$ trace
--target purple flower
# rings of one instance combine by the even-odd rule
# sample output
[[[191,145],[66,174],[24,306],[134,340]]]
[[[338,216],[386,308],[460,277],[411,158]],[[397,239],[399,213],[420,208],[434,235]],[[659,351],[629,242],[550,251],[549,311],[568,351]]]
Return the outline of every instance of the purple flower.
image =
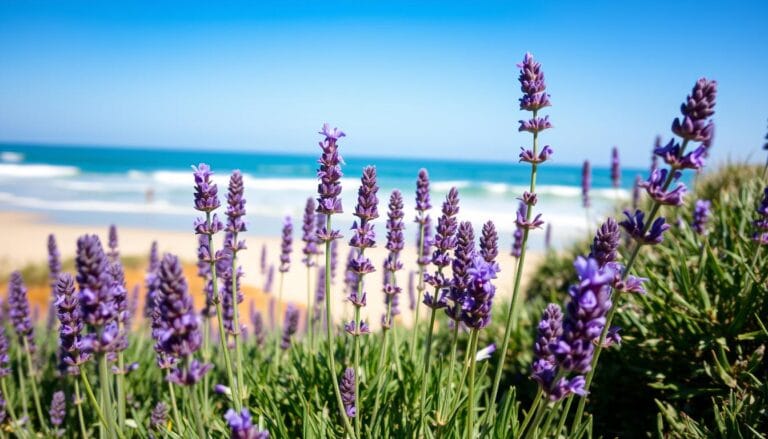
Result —
[[[220,206],[220,202],[218,198],[218,192],[217,185],[211,181],[211,177],[213,173],[208,165],[204,163],[200,163],[197,167],[192,166],[195,183],[195,192],[194,196],[195,204],[195,209],[204,212],[211,212]]]
[[[259,262],[260,260],[259,268],[260,266],[260,274],[262,275],[266,275],[267,271],[267,248],[266,244],[262,244],[261,248],[260,257]]]
[[[582,203],[584,208],[590,207],[590,202],[589,193],[591,185],[591,170],[590,163],[588,160],[583,162],[581,186],[582,190]]]
[[[317,281],[315,295],[314,310],[313,317],[314,321],[320,321],[323,315],[322,311],[326,293],[325,288],[325,270],[320,267],[317,274]]]
[[[345,331],[350,335],[354,336],[358,336],[365,335],[370,333],[370,328],[365,321],[360,321],[359,327],[356,325],[354,320],[345,323],[344,327]]]
[[[616,275],[611,267],[600,267],[598,261],[593,258],[586,259],[579,256],[574,263],[580,282],[569,290],[570,300],[567,306],[566,316],[563,325],[563,333],[559,340],[550,346],[551,351],[555,354],[558,366],[566,371],[571,371],[582,374],[589,372],[594,351],[594,340],[599,338],[605,324],[607,313],[612,306],[610,285]]]
[[[619,157],[619,153],[618,149],[615,145],[612,150],[611,167],[611,176],[612,184],[614,188],[619,188],[621,183],[621,171]]]
[[[598,229],[594,238],[591,250],[590,257],[595,259],[601,267],[616,260],[619,243],[621,236],[620,230],[618,224],[613,218],[609,217]]]
[[[292,239],[293,228],[290,216],[285,216],[282,232],[281,250],[279,271],[282,273],[288,272],[290,268],[290,254],[292,251],[292,247],[293,237]]]
[[[707,155],[707,149],[706,145],[702,145],[690,152],[681,156],[682,150],[681,145],[673,140],[670,140],[668,144],[664,146],[659,146],[654,149],[654,154],[664,160],[671,168],[679,170],[684,169],[692,169],[699,170],[704,166]]]
[[[302,224],[302,240],[304,243],[304,247],[302,251],[304,255],[302,262],[308,267],[310,267],[314,265],[313,257],[318,254],[317,241],[315,230],[316,225],[315,220],[316,215],[315,212],[316,206],[313,198],[308,198],[306,202],[305,207]]]
[[[521,153],[519,154],[520,162],[525,162],[533,164],[539,164],[543,163],[549,159],[553,153],[553,149],[549,145],[545,145],[537,156],[532,150],[521,147]]]
[[[226,229],[227,233],[225,241],[225,246],[235,252],[247,248],[244,240],[234,242],[238,233],[247,231],[246,224],[243,218],[246,213],[245,206],[243,177],[239,170],[234,170],[230,178],[227,195],[227,207],[226,214],[227,218]]]
[[[425,212],[431,209],[429,185],[429,177],[426,169],[423,168],[419,170],[416,186],[417,184],[416,195],[416,206],[417,214],[416,223],[423,223],[425,217]]]
[[[681,106],[682,120],[679,118],[675,118],[672,125],[672,131],[679,136],[685,139],[700,142],[705,142],[710,140],[713,130],[713,123],[707,119],[714,114],[714,109],[717,90],[717,82],[708,80],[705,78],[700,78],[693,87],[691,94],[687,96],[686,100]]]
[[[398,303],[398,297],[402,289],[392,281],[395,277],[395,273],[401,269],[403,265],[398,258],[400,253],[404,247],[404,242],[403,231],[405,227],[403,220],[404,216],[402,195],[398,190],[394,190],[390,197],[388,208],[386,228],[387,228],[387,239],[386,248],[390,251],[384,262],[384,283],[385,305],[391,305],[391,316],[399,314]],[[391,322],[386,320],[386,316],[383,316],[385,327],[391,326]]]
[[[26,348],[33,354],[36,350],[36,346],[34,340],[34,327],[30,315],[30,310],[26,286],[24,284],[21,273],[18,270],[11,273],[8,285],[9,290],[8,293],[9,316],[14,329],[17,335],[20,344],[26,343]]]
[[[526,53],[524,57],[523,62],[517,65],[520,68],[519,81],[521,85],[521,90],[524,94],[520,101],[520,110],[535,111],[550,105],[549,95],[545,93],[546,87],[545,78],[540,63],[536,62],[531,53]]]
[[[168,380],[180,385],[190,385],[196,383],[213,366],[200,364],[196,361],[178,361],[184,359],[190,359],[196,351],[200,348],[202,340],[199,328],[199,324],[179,259],[171,254],[165,254],[161,262],[159,271],[160,287],[155,310],[160,314],[159,328],[157,328],[156,348],[167,356],[177,359],[177,367],[168,375]],[[178,363],[188,363],[186,368]]]
[[[158,402],[152,410],[150,416],[150,429],[160,431],[165,428],[167,422],[168,416],[168,406],[162,402]]]
[[[232,409],[229,409],[224,416],[230,429],[230,439],[268,439],[270,434],[266,431],[262,431],[258,429],[258,427],[253,425],[250,413],[247,408],[243,408],[239,414]]]
[[[346,135],[335,127],[332,131],[326,122],[320,132],[326,138],[319,143],[322,150],[321,156],[318,162],[320,166],[317,171],[317,176],[320,180],[318,187],[318,200],[317,212],[328,215],[343,212],[342,204],[340,196],[341,192],[341,187],[340,180],[343,175],[340,164],[344,162],[338,152],[337,140]]]
[[[266,293],[271,293],[274,281],[274,265],[270,265],[266,275],[263,290]]]
[[[510,253],[513,257],[518,258],[521,256],[523,243],[522,244],[523,236],[523,229],[517,228],[513,234],[513,240],[511,253]]]
[[[415,281],[416,273],[413,271],[409,271],[408,282],[409,309],[412,311],[414,310],[416,306],[415,285]]]
[[[255,340],[257,345],[259,346],[263,345],[265,334],[263,319],[261,312],[257,310],[253,301],[251,301],[249,305],[249,314]]]
[[[457,240],[456,235],[458,227],[456,216],[459,211],[459,195],[456,188],[452,186],[442,207],[442,214],[438,220],[437,232],[433,243],[435,248],[432,257],[432,262],[437,268],[435,275],[426,275],[424,280],[437,290],[441,290],[450,286],[450,281],[446,279],[445,274],[441,271],[451,263],[450,256],[450,251],[455,248]],[[424,303],[430,307],[437,308],[445,307],[445,303],[441,297],[435,298],[429,293],[425,293]]]
[[[469,271],[473,265],[475,256],[474,233],[472,226],[470,222],[463,222],[459,224],[457,236],[457,244],[454,253],[454,257],[452,261],[452,271],[453,277],[451,285],[445,298],[453,303],[446,305],[446,315],[455,321],[459,321],[461,314],[461,305],[463,301],[463,297],[471,281]]]
[[[563,331],[562,326],[563,315],[560,307],[555,304],[550,304],[545,308],[537,329],[537,335],[534,344],[534,360],[532,364],[532,379],[538,382],[542,389],[551,395],[553,387],[552,385],[556,374],[556,359],[554,354],[551,349],[552,345],[556,344]]]
[[[109,226],[108,235],[108,245],[109,251],[107,252],[110,262],[115,262],[119,260],[118,240],[117,227],[113,224]]]
[[[479,243],[480,253],[487,263],[494,263],[498,255],[498,235],[494,223],[491,221],[487,221],[483,226]]]
[[[461,306],[461,320],[468,327],[474,329],[481,329],[486,327],[490,323],[493,299],[495,295],[495,287],[492,282],[499,270],[498,264],[492,263],[488,263],[480,255],[475,255],[473,262],[468,271],[468,278],[466,288],[466,294],[463,295]]]
[[[56,430],[61,426],[66,416],[66,398],[63,391],[58,391],[53,394],[49,410],[50,422]],[[55,436],[59,437],[63,434],[57,434],[62,432],[56,432]]]
[[[60,254],[54,234],[49,234],[47,243],[48,255],[49,278],[51,289],[54,290],[62,267],[61,265]]]
[[[240,279],[244,274],[240,266],[233,270],[233,254],[231,249],[224,249],[217,252],[217,257],[216,270],[220,277],[221,281],[221,300],[224,326],[229,334],[235,334],[235,330],[240,328],[234,328],[234,308],[243,302],[243,296]],[[235,294],[238,303],[233,303],[233,285],[236,289]],[[234,282],[232,277],[234,272],[236,278]]]
[[[673,190],[668,190],[669,184],[680,179],[681,173],[675,170],[671,175],[667,169],[657,169],[652,172],[647,181],[641,182],[640,187],[645,188],[648,195],[658,203],[664,205],[672,205],[679,206],[683,204],[683,198],[686,192],[686,187],[683,183],[679,183]]]
[[[343,403],[347,416],[351,418],[356,417],[355,385],[355,373],[353,369],[349,367],[345,369],[340,381],[340,391]]]
[[[693,221],[692,226],[696,233],[700,235],[707,235],[707,230],[706,226],[710,218],[711,214],[711,202],[707,200],[696,200],[693,216]]]
[[[643,180],[641,176],[637,175],[633,186],[632,197],[632,209],[637,210],[639,206],[640,202],[640,195],[641,184]]]
[[[433,239],[432,236],[432,225],[431,218],[427,215],[422,223],[423,229],[423,236],[421,253],[421,257],[417,259],[417,264],[423,267],[425,267],[430,264],[432,259],[431,254],[431,248]],[[421,236],[422,231],[419,231],[416,238],[417,246]]]
[[[59,330],[59,348],[60,368],[72,375],[79,375],[79,366],[87,362],[90,356],[82,351],[81,334],[83,327],[80,308],[79,297],[75,292],[74,279],[69,273],[62,273],[59,277],[56,286],[56,299],[55,304],[60,323]]]
[[[519,121],[520,125],[518,131],[522,132],[524,131],[532,133],[537,133],[542,131],[546,129],[552,128],[552,124],[549,121],[549,117],[548,115],[543,118],[538,117],[530,119],[526,121],[522,120]]]
[[[489,359],[496,350],[496,345],[493,343],[479,350],[478,350],[475,356],[475,361],[477,362]]]
[[[608,348],[612,346],[621,344],[621,336],[619,333],[621,328],[617,326],[611,326],[607,332],[605,340],[603,344],[603,348]]]
[[[663,235],[670,226],[663,217],[656,218],[648,231],[645,230],[644,214],[641,210],[636,210],[633,216],[630,212],[625,210],[624,213],[627,219],[619,223],[631,237],[640,244],[646,244],[655,245],[663,242]]]
[[[299,321],[299,310],[292,304],[288,304],[285,313],[283,324],[282,340],[280,346],[282,350],[287,350],[291,344],[291,337],[297,332]]]
[[[5,325],[0,325],[0,379],[10,375],[11,373],[10,361],[9,352],[9,343],[5,331]]]
[[[768,186],[764,190],[764,194],[760,204],[756,210],[759,217],[754,223],[756,230],[756,232],[753,239],[761,245],[768,245]]]

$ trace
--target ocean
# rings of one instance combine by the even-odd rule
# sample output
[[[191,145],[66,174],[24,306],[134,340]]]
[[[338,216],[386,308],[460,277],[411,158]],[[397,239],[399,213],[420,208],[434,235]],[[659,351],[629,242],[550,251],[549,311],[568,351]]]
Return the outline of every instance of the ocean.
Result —
[[[54,146],[0,143],[0,210],[42,212],[51,222],[87,225],[102,228],[111,223],[121,226],[183,231],[190,230],[197,213],[192,207],[193,179],[190,166],[203,162],[211,165],[223,201],[229,172],[237,168],[244,173],[249,234],[257,236],[278,236],[285,215],[293,217],[297,237],[305,200],[315,195],[317,184],[315,175],[319,150],[300,155],[274,153],[77,146]],[[345,213],[338,218],[342,230],[351,225],[359,177],[364,166],[376,165],[379,181],[380,217],[376,229],[383,235],[387,199],[394,188],[404,193],[406,211],[412,212],[416,175],[422,166],[430,172],[432,193],[432,217],[437,218],[442,200],[450,187],[455,186],[461,195],[460,220],[470,220],[477,228],[490,218],[497,224],[504,247],[510,243],[519,196],[528,188],[531,167],[513,161],[518,151],[510,151],[509,157],[497,162],[454,161],[431,158],[419,159],[344,157],[343,202]],[[594,225],[619,202],[628,205],[634,177],[647,171],[623,168],[621,189],[612,189],[609,168],[593,166],[590,217],[581,206],[581,166],[561,165],[552,160],[539,168],[536,192],[540,195],[536,210],[552,227],[553,245],[561,247],[587,234],[587,221]],[[531,245],[535,250],[543,248],[543,231],[532,234]],[[416,231],[413,222],[407,221],[408,230]]]

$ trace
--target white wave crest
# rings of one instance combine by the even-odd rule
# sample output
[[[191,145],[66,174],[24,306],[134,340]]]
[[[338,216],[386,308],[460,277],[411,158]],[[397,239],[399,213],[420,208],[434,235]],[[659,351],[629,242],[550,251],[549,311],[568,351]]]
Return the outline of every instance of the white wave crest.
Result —
[[[70,177],[79,174],[79,168],[72,166],[60,166],[36,164],[25,165],[5,163],[0,163],[0,177],[25,178],[56,177]]]

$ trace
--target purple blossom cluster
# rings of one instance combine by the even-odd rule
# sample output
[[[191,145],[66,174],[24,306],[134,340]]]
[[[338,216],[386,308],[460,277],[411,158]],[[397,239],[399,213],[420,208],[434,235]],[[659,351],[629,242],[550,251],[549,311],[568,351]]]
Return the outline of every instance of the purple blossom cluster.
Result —
[[[282,274],[288,272],[290,268],[290,255],[292,251],[293,236],[292,238],[293,230],[292,222],[290,216],[286,216],[284,220],[282,231],[280,262],[279,270]]]
[[[621,184],[621,170],[619,156],[619,151],[615,145],[612,149],[610,174],[613,188],[619,188]]]
[[[269,439],[270,435],[267,431],[261,431],[257,426],[253,425],[250,413],[247,408],[243,408],[240,413],[230,408],[224,416],[230,429],[230,439]]]
[[[756,210],[758,218],[754,223],[756,231],[753,239],[761,245],[768,245],[768,186],[764,190],[764,194],[760,204],[759,205]]]
[[[385,305],[392,305],[389,315],[382,315],[382,326],[387,329],[391,327],[392,323],[393,317],[399,314],[398,303],[398,297],[402,290],[397,284],[395,280],[396,272],[402,269],[403,263],[399,259],[399,255],[404,247],[404,237],[403,232],[405,228],[404,222],[403,201],[402,195],[399,190],[394,190],[391,194],[389,201],[386,226],[387,232],[387,240],[386,247],[389,252],[387,257],[384,262],[384,286],[383,290],[385,297]]]
[[[316,215],[315,212],[316,208],[314,199],[308,198],[306,202],[305,207],[302,224],[302,240],[304,243],[303,251],[304,257],[301,261],[308,267],[314,266],[314,258],[319,252],[317,245],[316,225],[317,225],[316,217],[320,219],[321,215]]]
[[[79,287],[79,301],[83,320],[89,330],[83,337],[84,350],[88,352],[101,353],[112,353],[121,344],[118,329],[119,310],[116,295],[120,295],[120,279],[115,279],[116,273],[110,270],[108,260],[97,235],[84,235],[78,239],[76,260],[77,280]]]
[[[697,200],[694,207],[692,227],[696,233],[703,236],[707,234],[707,223],[709,222],[711,214],[711,202],[708,200]]]
[[[443,271],[451,262],[450,252],[456,247],[458,225],[456,217],[459,211],[459,196],[457,188],[451,187],[442,206],[442,213],[438,220],[436,235],[432,243],[435,248],[432,255],[432,263],[436,268],[436,273],[425,275],[425,281],[435,289],[435,295],[425,292],[423,302],[427,307],[435,309],[447,307],[444,298],[444,290],[450,287],[451,281]]]
[[[244,184],[242,173],[238,170],[234,170],[230,178],[227,195],[227,206],[226,213],[227,219],[225,228],[226,232],[224,247],[235,253],[246,248],[245,240],[237,240],[237,234],[247,231],[246,224],[244,220],[245,212]]]
[[[28,352],[36,352],[36,346],[34,336],[34,326],[31,317],[27,288],[19,271],[15,271],[11,273],[8,285],[8,294],[9,316],[20,345],[26,345]]]
[[[69,273],[62,273],[57,280],[56,289],[56,299],[55,304],[60,325],[59,330],[59,359],[60,369],[72,375],[79,375],[79,367],[90,359],[90,355],[82,350],[81,333],[83,329],[83,323],[81,316],[79,297],[75,290],[74,278]]]
[[[583,162],[582,173],[581,187],[582,195],[582,206],[585,208],[589,208],[591,204],[590,198],[591,178],[591,168],[589,160]]]
[[[354,418],[356,415],[355,386],[355,373],[353,369],[348,367],[345,370],[340,380],[340,390],[343,403],[346,414],[349,418]]]
[[[280,346],[282,350],[287,350],[291,344],[291,337],[297,332],[300,317],[298,308],[296,308],[293,304],[289,304],[286,309],[283,324],[282,338]]]

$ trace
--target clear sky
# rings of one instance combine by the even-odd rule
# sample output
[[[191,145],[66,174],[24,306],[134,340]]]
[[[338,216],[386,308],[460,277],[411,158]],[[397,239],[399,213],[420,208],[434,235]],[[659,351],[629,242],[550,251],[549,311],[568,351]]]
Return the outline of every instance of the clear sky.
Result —
[[[516,64],[528,50],[543,63],[553,104],[549,111],[555,128],[542,136],[555,150],[558,163],[577,163],[588,157],[598,164],[608,163],[610,146],[619,145],[625,164],[646,165],[655,134],[670,135],[669,127],[696,78],[706,76],[719,80],[714,157],[761,160],[768,110],[768,1],[740,2],[605,1],[577,2],[323,1],[174,2],[168,1],[59,1],[0,1],[0,141],[314,152],[317,128],[326,120],[347,131],[346,154],[428,156],[488,160],[516,160],[518,148],[530,139],[517,131],[519,89]]]

